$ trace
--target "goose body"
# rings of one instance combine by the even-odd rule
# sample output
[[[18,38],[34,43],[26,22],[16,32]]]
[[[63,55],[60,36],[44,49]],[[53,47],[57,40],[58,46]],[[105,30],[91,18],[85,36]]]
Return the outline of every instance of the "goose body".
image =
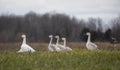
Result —
[[[66,51],[72,51],[72,49],[70,47],[66,46],[66,38],[62,38],[63,42],[64,40],[64,45],[62,46],[64,46]]]
[[[35,52],[35,51],[32,47],[27,44],[26,43],[26,35],[22,35],[23,40],[20,50],[17,52]]]
[[[86,34],[88,37],[87,41],[86,46],[88,50],[98,50],[98,46],[96,44],[92,43],[90,39],[91,39],[91,35],[88,31]]]
[[[59,49],[55,44],[52,44],[53,36],[51,35],[48,37],[50,38],[50,42],[48,46],[48,50],[51,51],[60,51],[60,47]]]
[[[66,49],[66,47],[60,44],[59,43],[59,36],[55,36],[55,38],[57,38],[56,46],[60,48],[61,51],[65,51]]]

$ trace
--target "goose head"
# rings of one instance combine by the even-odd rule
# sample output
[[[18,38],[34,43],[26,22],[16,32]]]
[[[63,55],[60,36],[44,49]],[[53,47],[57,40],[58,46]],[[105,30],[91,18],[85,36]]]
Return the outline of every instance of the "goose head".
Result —
[[[63,37],[62,40],[66,40],[67,39]]]
[[[24,34],[23,33],[22,38],[25,38],[27,36]]]
[[[53,38],[53,35],[49,35],[49,38]]]
[[[90,32],[87,32],[86,35],[90,36]]]
[[[58,34],[56,37],[55,35],[55,38],[59,38]]]

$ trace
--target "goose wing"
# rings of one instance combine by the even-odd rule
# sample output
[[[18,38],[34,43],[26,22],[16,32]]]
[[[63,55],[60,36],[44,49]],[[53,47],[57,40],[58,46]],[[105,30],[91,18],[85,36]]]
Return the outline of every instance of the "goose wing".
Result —
[[[56,52],[57,51],[61,51],[61,50],[57,45],[53,44],[52,45]]]
[[[23,52],[35,52],[35,50],[30,46],[26,44],[22,44],[24,45],[21,45],[21,47],[20,51]]]
[[[62,45],[58,44],[57,46],[62,50],[67,50],[65,49],[67,48]]]
[[[36,51],[30,46],[26,44],[26,48],[27,47],[29,51],[34,52]]]
[[[98,49],[97,45],[91,42],[89,44],[89,49],[94,50],[98,50]]]
[[[53,44],[49,45],[51,46],[48,46],[49,51],[55,51],[55,48]]]
[[[72,49],[71,48],[67,46],[66,49],[68,51],[72,51]]]

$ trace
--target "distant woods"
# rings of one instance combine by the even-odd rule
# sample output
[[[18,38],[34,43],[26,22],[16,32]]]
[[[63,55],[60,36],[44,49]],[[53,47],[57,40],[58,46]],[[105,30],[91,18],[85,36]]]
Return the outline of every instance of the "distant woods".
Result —
[[[22,34],[26,34],[27,38],[28,38],[29,42],[48,42],[49,40],[48,36],[51,34],[54,35],[59,35],[61,37],[66,37],[68,41],[74,42],[85,41],[87,37],[86,37],[85,33],[89,31],[90,32],[92,33],[92,41],[112,41],[112,37],[117,38],[118,41],[120,41],[120,17],[116,18],[110,21],[112,22],[107,24],[109,25],[110,23],[111,27],[111,28],[104,29],[106,28],[102,19],[98,18],[89,18],[88,21],[84,20],[79,20],[74,17],[71,17],[65,14],[60,14],[56,13],[52,14],[48,13],[44,14],[37,14],[33,12],[31,12],[23,16],[13,15],[1,15],[0,18],[0,42],[17,42],[21,41],[21,36]]]

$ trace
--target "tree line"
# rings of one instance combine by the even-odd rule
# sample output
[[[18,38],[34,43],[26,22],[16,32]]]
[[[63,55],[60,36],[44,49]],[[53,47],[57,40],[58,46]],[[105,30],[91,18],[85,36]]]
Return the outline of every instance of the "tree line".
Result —
[[[104,30],[104,23],[102,19],[98,18],[89,18],[88,21],[84,20],[78,20],[77,18],[68,16],[69,15],[57,13],[52,14],[48,13],[43,14],[39,14],[32,12],[30,12],[25,15],[21,16],[17,15],[1,15],[0,18],[0,42],[17,42],[21,41],[21,36],[22,34],[26,34],[28,38],[29,42],[48,42],[49,40],[48,36],[52,34],[53,35],[59,35],[61,37],[66,37],[68,41],[74,42],[85,41],[86,41],[86,37],[87,38],[85,34],[87,32],[91,32],[92,34],[92,41],[111,41],[112,37],[118,38],[116,39],[119,41],[120,34],[120,17],[116,18],[110,22],[112,23],[111,25],[112,27],[108,29]]]

